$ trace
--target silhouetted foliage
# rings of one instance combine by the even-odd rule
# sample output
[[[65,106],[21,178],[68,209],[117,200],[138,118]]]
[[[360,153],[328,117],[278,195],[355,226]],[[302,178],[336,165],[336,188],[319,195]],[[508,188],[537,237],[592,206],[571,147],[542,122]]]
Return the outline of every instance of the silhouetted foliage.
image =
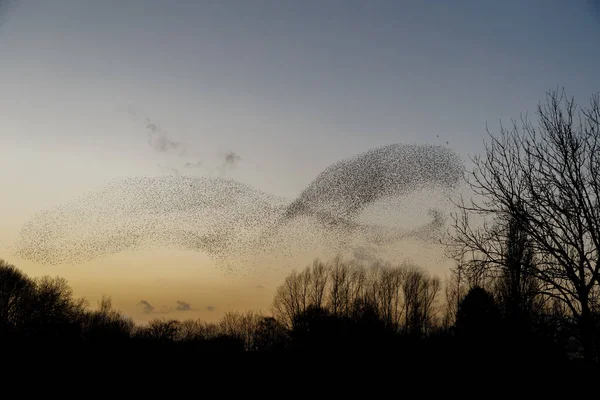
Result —
[[[118,311],[113,309],[111,299],[107,297],[103,297],[99,304],[99,309],[95,311],[87,311],[83,317],[82,324],[82,339],[90,343],[109,343],[115,345],[126,343],[132,336],[134,331],[135,325],[132,319],[125,317]]]
[[[28,317],[28,311],[34,296],[35,286],[33,281],[15,267],[0,259],[0,336],[11,336],[24,333]]]
[[[517,334],[530,328],[533,315],[540,302],[540,285],[534,271],[535,265],[534,253],[528,237],[523,231],[517,221],[512,220],[508,222],[506,246],[504,254],[504,267],[495,287],[500,299],[500,305],[503,310],[506,321],[510,324],[511,329]]]
[[[278,310],[278,301],[292,301],[279,305],[283,320],[253,312],[227,312],[217,324],[198,320],[153,319],[146,325],[136,326],[132,320],[113,308],[110,298],[104,296],[95,310],[87,310],[85,300],[76,298],[64,279],[47,277],[36,279],[29,278],[13,266],[0,261],[1,340],[56,352],[68,345],[96,352],[95,356],[137,354],[153,354],[157,351],[183,355],[207,352],[240,352],[247,351],[334,354],[338,357],[355,353],[368,353],[384,357],[394,352],[406,363],[462,358],[471,361],[476,354],[480,362],[513,362],[517,359],[531,363],[557,361],[568,362],[564,356],[572,343],[573,330],[577,328],[570,320],[562,302],[533,309],[532,328],[529,335],[507,336],[508,323],[492,293],[480,287],[472,287],[458,303],[455,324],[441,324],[440,311],[435,305],[440,286],[439,281],[415,267],[404,265],[397,267],[375,264],[368,268],[355,266],[336,259],[329,263],[317,261],[304,271],[291,273],[276,293],[274,310]]]
[[[31,279],[19,271],[15,267],[0,260],[0,335],[12,337],[17,340],[34,339],[40,341],[54,341],[69,342],[78,340],[81,334],[81,323],[85,310],[85,300],[74,298],[71,289],[63,278],[44,277],[36,279]]]
[[[260,351],[268,351],[272,352],[277,351],[283,351],[288,347],[289,335],[284,325],[272,317],[263,317],[260,321],[255,333],[255,350]]]
[[[34,281],[35,285],[35,293],[33,301],[30,307],[28,319],[28,330],[35,332],[36,336],[45,339],[72,341],[81,335],[81,322],[84,316],[85,308],[85,299],[74,299],[72,289],[68,286],[67,281],[63,278],[42,277]]]
[[[136,337],[144,340],[148,340],[153,342],[157,342],[161,344],[173,343],[176,339],[179,327],[179,321],[174,319],[154,319],[149,322],[147,326],[140,328],[136,333]]]
[[[437,300],[441,287],[440,279],[430,277],[420,269],[408,265],[396,266],[374,264],[370,269],[344,262],[339,257],[328,263],[317,261],[301,272],[293,271],[277,289],[273,305],[273,314],[290,329],[294,327],[294,321],[305,315],[309,309],[326,311],[329,315],[341,318],[349,318],[355,313],[357,304],[363,310],[369,310],[377,315],[388,329],[418,336],[426,334],[435,324]]]
[[[538,105],[536,126],[525,116],[518,125],[515,121],[510,128],[501,127],[499,136],[491,136],[483,155],[474,158],[475,167],[467,179],[478,200],[459,204],[461,211],[455,218],[454,244],[458,255],[470,257],[467,270],[473,275],[493,275],[499,266],[510,273],[504,275],[503,290],[509,316],[521,320],[531,311],[531,291],[542,296],[543,304],[553,299],[563,302],[569,311],[567,316],[578,326],[571,332],[580,343],[585,357],[590,362],[598,359],[596,327],[600,296],[600,156],[600,94],[593,95],[587,108],[579,106],[563,92],[553,91],[548,93],[546,103]],[[482,217],[488,223],[477,227],[471,222],[474,216]]]
[[[477,342],[484,341],[488,342],[499,333],[500,325],[500,311],[492,294],[479,287],[475,287],[469,291],[465,297],[461,302],[458,310],[456,322],[456,331],[458,335]]]

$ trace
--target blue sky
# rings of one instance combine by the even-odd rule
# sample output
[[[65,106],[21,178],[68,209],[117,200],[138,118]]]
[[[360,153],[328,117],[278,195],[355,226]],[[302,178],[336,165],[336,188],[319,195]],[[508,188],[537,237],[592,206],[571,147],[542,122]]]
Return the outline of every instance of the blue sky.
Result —
[[[124,167],[135,173],[157,174],[156,163],[177,164],[177,160],[154,159],[147,153],[143,123],[133,123],[117,110],[130,107],[163,127],[172,137],[188,144],[209,170],[218,156],[232,150],[242,157],[237,171],[231,171],[232,176],[281,195],[293,196],[327,164],[372,147],[397,142],[445,143],[463,154],[479,151],[487,122],[494,128],[500,118],[506,120],[534,108],[547,90],[561,85],[583,102],[600,87],[600,22],[596,19],[589,1],[257,1],[184,1],[130,0],[125,1],[23,0],[3,23],[0,39],[0,107],[3,147],[10,147],[15,158],[38,148],[41,152],[93,154],[101,163],[126,157],[129,163],[107,168],[109,175]]]
[[[430,143],[450,146],[466,158],[481,150],[487,122],[497,132],[498,123],[534,110],[546,91],[562,85],[582,103],[600,89],[600,7],[591,0],[537,1],[264,1],[54,0],[20,0],[4,17],[0,32],[0,146],[4,149],[0,167],[12,173],[1,175],[0,184],[11,189],[2,201],[16,221],[34,210],[55,204],[116,177],[172,173],[171,167],[192,175],[226,175],[267,192],[291,198],[298,194],[316,175],[333,162],[377,146],[393,143]],[[186,155],[154,151],[148,144],[147,117],[171,140],[185,144]],[[222,168],[227,153],[239,156],[234,168]],[[181,169],[187,163],[199,163],[199,168]]]

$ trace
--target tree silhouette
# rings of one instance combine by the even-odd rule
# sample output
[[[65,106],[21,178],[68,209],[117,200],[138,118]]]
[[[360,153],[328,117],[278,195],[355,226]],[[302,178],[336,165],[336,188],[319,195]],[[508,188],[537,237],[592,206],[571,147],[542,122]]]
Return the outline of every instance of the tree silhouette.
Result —
[[[177,337],[180,321],[173,319],[154,319],[147,323],[149,324],[138,331],[137,336],[142,339],[164,345],[165,344],[173,343]]]
[[[524,116],[519,125],[514,121],[510,128],[501,127],[499,137],[491,135],[483,155],[474,158],[475,167],[469,175],[468,182],[479,200],[459,204],[463,212],[455,220],[457,242],[462,246],[463,254],[474,253],[472,270],[487,268],[497,261],[498,250],[491,245],[489,224],[476,229],[469,220],[470,213],[494,219],[503,227],[513,222],[527,238],[535,259],[530,272],[540,283],[539,292],[547,297],[560,300],[567,306],[578,325],[585,358],[590,361],[597,359],[595,314],[600,296],[600,118],[600,94],[593,95],[588,107],[580,107],[562,91],[552,91],[547,94],[547,102],[537,108],[538,123],[534,125]]]
[[[488,343],[493,340],[499,332],[501,318],[499,309],[492,294],[480,287],[475,287],[470,290],[460,304],[457,315],[456,326],[456,332],[460,336],[475,344]]]
[[[322,308],[310,307],[295,318],[293,325],[292,332],[292,349],[304,351],[325,352],[337,352],[348,348],[348,336],[346,331],[347,323],[343,318],[337,316]]]
[[[260,320],[255,333],[255,349],[258,351],[265,351],[269,352],[285,350],[288,344],[289,337],[288,336],[288,332],[283,324],[282,324],[273,317],[265,317]]]
[[[80,299],[74,298],[72,290],[64,278],[45,276],[35,280],[35,297],[29,307],[28,328],[35,332],[36,336],[40,338],[64,341],[71,341],[81,336],[81,321],[84,315],[86,303],[84,299]]]
[[[99,309],[95,311],[89,311],[84,315],[82,325],[82,336],[85,341],[92,344],[99,343],[114,345],[121,345],[128,341],[132,336],[134,331],[135,325],[132,319],[124,317],[118,310],[113,309],[112,302],[110,297],[103,297],[99,304]]]
[[[432,278],[428,277],[424,272],[415,268],[413,268],[407,271],[403,286],[405,309],[405,320],[404,329],[406,333],[413,335],[419,336],[425,333],[434,324],[433,320],[434,316],[434,303],[440,290],[440,281],[437,277]]]
[[[251,311],[245,313],[231,312],[226,313],[219,324],[220,331],[222,335],[236,339],[243,344],[243,349],[247,351],[255,350],[255,335],[261,320],[262,316]]]
[[[496,285],[496,290],[499,295],[501,306],[504,312],[507,325],[513,335],[519,336],[527,333],[531,328],[533,316],[540,310],[542,300],[539,295],[539,283],[534,270],[535,266],[534,253],[528,237],[522,230],[517,221],[512,220],[508,222],[504,261],[504,266]]]
[[[351,318],[357,304],[368,305],[373,310],[389,329],[419,336],[425,334],[436,323],[437,313],[436,305],[442,282],[436,277],[431,277],[419,268],[407,265],[397,266],[374,264],[367,271],[364,267],[344,262],[338,257],[328,263],[315,262],[312,266],[300,272],[293,271],[277,289],[273,305],[273,313],[278,320],[283,322],[288,329],[292,329],[297,318],[305,315],[309,309],[326,311],[329,315],[340,318]]]
[[[20,345],[19,349],[32,348],[52,357],[64,356],[64,350],[88,351],[87,356],[96,357],[132,355],[131,351],[139,351],[138,355],[164,352],[186,358],[202,352],[279,351],[313,352],[334,354],[338,364],[343,356],[366,352],[384,359],[393,353],[398,354],[405,363],[438,362],[470,355],[481,361],[499,362],[519,359],[527,363],[554,361],[569,362],[563,356],[572,344],[573,327],[565,317],[568,310],[563,302],[556,301],[536,310],[535,336],[529,337],[521,331],[507,340],[499,306],[492,293],[481,287],[474,286],[458,304],[455,327],[440,326],[435,299],[439,289],[438,281],[417,268],[404,265],[397,267],[375,264],[367,268],[346,264],[340,269],[340,259],[329,263],[315,263],[307,269],[309,273],[292,273],[295,283],[284,288],[292,288],[306,301],[307,307],[293,318],[289,327],[275,316],[265,316],[251,311],[226,313],[220,321],[215,323],[198,320],[153,319],[147,325],[135,326],[132,320],[113,308],[110,298],[104,296],[95,310],[88,310],[84,299],[77,299],[64,279],[47,277],[31,279],[11,265],[0,262],[1,341],[3,345]],[[500,276],[496,281],[501,282],[506,278]],[[329,285],[337,280],[335,288]],[[315,265],[319,273],[314,275]]]
[[[12,336],[22,332],[27,322],[28,315],[28,309],[34,295],[35,286],[32,280],[20,271],[14,266],[0,259],[0,337]]]
[[[445,311],[443,319],[443,324],[444,328],[448,329],[454,326],[460,304],[468,292],[468,286],[464,274],[464,267],[462,260],[458,260],[458,265],[454,268],[450,268],[450,275],[446,277],[444,290],[445,298]]]

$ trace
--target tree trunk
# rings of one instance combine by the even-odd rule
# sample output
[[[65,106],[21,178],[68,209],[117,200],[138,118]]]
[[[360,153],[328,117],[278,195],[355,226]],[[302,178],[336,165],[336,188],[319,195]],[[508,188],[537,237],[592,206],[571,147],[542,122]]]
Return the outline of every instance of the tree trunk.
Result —
[[[591,363],[595,362],[597,357],[595,346],[595,326],[592,313],[589,306],[589,297],[587,293],[583,296],[581,296],[581,304],[582,310],[580,318],[580,328],[581,342],[583,347],[584,359],[586,362]]]

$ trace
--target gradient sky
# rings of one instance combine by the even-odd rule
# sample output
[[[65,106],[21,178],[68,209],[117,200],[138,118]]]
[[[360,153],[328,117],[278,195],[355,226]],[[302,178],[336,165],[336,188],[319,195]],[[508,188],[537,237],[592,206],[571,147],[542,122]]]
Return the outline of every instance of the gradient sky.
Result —
[[[2,222],[0,226],[0,255],[32,275],[63,274],[79,293],[95,302],[102,293],[112,295],[115,304],[139,320],[148,319],[135,304],[144,298],[159,307],[175,307],[175,300],[189,301],[196,310],[193,316],[209,318],[229,309],[267,308],[277,281],[275,277],[223,277],[203,255],[159,251],[141,256],[123,254],[82,266],[44,267],[9,257],[6,248],[32,213],[61,203],[117,177],[171,173],[164,167],[181,169],[184,163],[202,161],[202,167],[185,173],[210,176],[225,175],[270,193],[291,198],[298,194],[316,175],[333,162],[377,146],[395,143],[427,143],[447,145],[466,157],[481,150],[487,122],[493,132],[501,119],[506,121],[528,111],[532,114],[547,90],[562,86],[582,103],[600,89],[600,6],[589,0],[419,1],[299,1],[23,0],[1,19],[0,31],[0,175]],[[172,139],[186,144],[186,157],[157,152],[148,145],[145,117],[161,127]],[[222,170],[223,159],[229,151],[241,156],[234,169]]]

